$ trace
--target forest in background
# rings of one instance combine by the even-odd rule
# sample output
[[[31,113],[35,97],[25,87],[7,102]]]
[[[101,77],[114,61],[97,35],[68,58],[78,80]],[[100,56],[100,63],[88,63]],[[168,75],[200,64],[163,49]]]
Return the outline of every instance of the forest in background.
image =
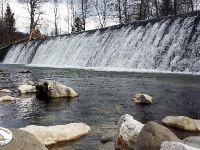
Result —
[[[54,28],[50,35],[58,35],[63,34],[59,29],[60,17],[59,12],[60,6],[65,4],[68,14],[65,20],[68,25],[68,32],[80,32],[86,30],[86,25],[87,19],[93,17],[97,18],[98,24],[99,24],[98,28],[103,28],[108,26],[110,20],[116,19],[118,24],[125,24],[136,21],[140,20],[144,20],[166,16],[186,13],[188,12],[197,11],[199,8],[200,0],[64,0],[17,0],[21,5],[25,5],[27,8],[28,19],[29,24],[27,25],[29,29],[29,33],[22,33],[16,30],[15,24],[16,20],[15,15],[11,9],[7,0],[0,0],[0,13],[1,11],[0,20],[0,47],[28,37],[31,39],[32,34],[39,30],[44,24],[41,19],[45,12],[41,8],[47,3],[51,3],[53,10],[54,21],[53,24]]]

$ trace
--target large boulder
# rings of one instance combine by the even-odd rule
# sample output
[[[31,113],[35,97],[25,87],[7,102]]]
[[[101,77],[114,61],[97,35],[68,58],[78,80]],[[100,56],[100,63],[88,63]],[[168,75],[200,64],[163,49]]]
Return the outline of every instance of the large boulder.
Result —
[[[152,104],[153,102],[153,97],[150,96],[146,94],[137,94],[131,99],[133,99],[135,103],[148,104]]]
[[[120,149],[118,150],[125,149],[133,148],[133,147],[138,136],[144,125],[136,120],[134,120],[132,116],[127,114],[122,116],[121,116],[119,120],[118,125],[119,129],[118,138],[115,145],[115,149]]]
[[[165,125],[179,129],[187,131],[196,132],[200,132],[200,120],[196,120],[188,117],[182,116],[169,116],[165,117],[162,121]]]
[[[63,125],[49,126],[47,127],[43,126],[39,126],[31,125],[24,128],[21,128],[21,130],[23,130],[33,134],[39,141],[45,145],[50,145],[55,144],[61,142],[65,142],[75,140],[80,138],[84,136],[89,134],[91,130],[89,126],[83,123],[72,123],[70,124]]]
[[[66,86],[53,81],[46,81],[36,86],[37,90],[39,95],[45,95],[51,98],[57,98],[68,97],[73,98],[78,96],[78,94],[71,88]]]
[[[189,137],[188,137],[184,139],[183,138],[183,142],[187,145],[191,145],[189,146],[195,147],[200,149],[200,136],[191,136]]]
[[[172,142],[166,141],[162,143],[161,148],[160,150],[200,150],[198,148],[192,147],[179,142]]]
[[[31,85],[23,85],[19,86],[18,90],[20,94],[34,93],[36,92],[36,87]]]
[[[180,141],[177,136],[170,131],[170,130],[163,126],[155,122],[150,122],[146,124],[145,125],[142,129],[140,133],[134,146],[134,150],[160,150],[162,142],[167,141]]]
[[[0,98],[0,102],[11,102],[17,100],[13,97],[9,96],[3,96],[1,97]]]
[[[0,149],[3,150],[47,150],[47,149],[42,143],[37,140],[35,136],[25,131],[20,130],[16,129],[12,129],[11,132],[12,130],[13,137],[12,141],[8,144],[4,146],[3,145]]]

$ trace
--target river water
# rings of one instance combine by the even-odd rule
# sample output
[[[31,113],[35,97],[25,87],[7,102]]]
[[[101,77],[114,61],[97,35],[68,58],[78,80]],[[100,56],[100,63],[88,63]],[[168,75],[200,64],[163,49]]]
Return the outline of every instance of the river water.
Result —
[[[103,135],[117,135],[117,122],[120,116],[127,113],[131,115],[137,120],[145,123],[152,120],[160,122],[166,115],[181,115],[188,116],[199,119],[200,113],[200,103],[199,99],[200,95],[200,77],[196,75],[146,73],[126,72],[112,72],[76,69],[64,69],[33,67],[21,65],[9,65],[1,64],[0,69],[4,71],[0,75],[0,88],[7,88],[13,90],[12,95],[20,98],[14,103],[0,103],[0,126],[8,128],[17,128],[32,124],[37,125],[42,125],[46,126],[51,125],[64,124],[74,122],[83,122],[91,126],[92,130],[90,135],[75,142],[65,143],[59,145],[60,149],[85,150],[89,149],[94,150],[112,149],[114,144],[114,138],[112,142],[103,145],[100,140]],[[19,96],[16,90],[19,85],[26,83],[29,81],[40,81],[42,80],[53,80],[69,86],[76,90],[80,95],[80,97],[73,99],[66,99],[66,98],[50,100],[44,99],[37,99],[34,94],[30,95]],[[155,103],[151,105],[142,106],[134,104],[131,97],[138,93],[146,93],[152,95],[155,99]],[[17,73],[21,68],[25,68],[31,71],[31,73],[25,74]],[[57,149],[58,145],[55,147],[51,147],[51,149]],[[0,95],[5,95],[2,92]]]

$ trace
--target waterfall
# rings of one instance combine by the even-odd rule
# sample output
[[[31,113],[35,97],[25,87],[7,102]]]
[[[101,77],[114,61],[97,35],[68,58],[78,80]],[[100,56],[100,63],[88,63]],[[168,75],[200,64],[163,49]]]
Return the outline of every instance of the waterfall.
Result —
[[[132,23],[132,24],[116,26],[74,34],[58,36],[59,37],[51,37],[44,40],[40,40],[21,43],[10,47],[2,63],[13,64],[13,63],[20,64],[25,64],[50,65],[62,67],[68,66],[85,67],[105,67],[112,68],[135,69],[147,69],[163,71],[184,72],[200,72],[200,26],[199,22],[200,18],[199,13],[196,13],[188,15],[183,15],[154,20]]]

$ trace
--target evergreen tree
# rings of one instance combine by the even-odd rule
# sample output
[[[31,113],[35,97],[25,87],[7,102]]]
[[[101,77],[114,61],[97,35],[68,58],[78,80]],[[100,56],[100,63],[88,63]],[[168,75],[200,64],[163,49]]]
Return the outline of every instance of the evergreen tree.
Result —
[[[173,5],[171,0],[163,0],[160,6],[160,12],[161,16],[168,16],[174,14]]]
[[[16,29],[15,28],[15,21],[14,14],[11,9],[9,5],[7,5],[6,11],[4,17],[5,25],[7,33],[10,34],[14,33]]]
[[[77,17],[76,17],[74,22],[74,26],[72,26],[72,32],[80,32],[85,30],[84,23],[84,22],[81,18]]]

